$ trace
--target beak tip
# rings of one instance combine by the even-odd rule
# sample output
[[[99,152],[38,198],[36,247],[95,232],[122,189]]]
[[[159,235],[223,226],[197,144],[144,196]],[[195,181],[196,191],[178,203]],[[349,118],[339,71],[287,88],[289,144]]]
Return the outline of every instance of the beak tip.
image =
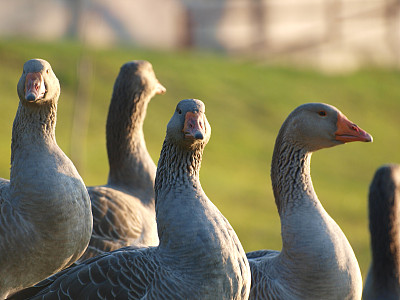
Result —
[[[36,100],[36,96],[32,93],[28,93],[30,94],[26,95],[25,99],[30,102],[34,101]]]
[[[199,139],[200,140],[204,139],[204,137],[202,133],[200,132],[196,132],[194,136],[196,138],[194,139]]]

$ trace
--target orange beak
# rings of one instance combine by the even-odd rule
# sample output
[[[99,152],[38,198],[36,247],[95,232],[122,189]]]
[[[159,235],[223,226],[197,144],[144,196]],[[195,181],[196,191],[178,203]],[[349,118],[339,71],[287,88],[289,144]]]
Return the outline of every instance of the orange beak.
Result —
[[[40,99],[44,97],[46,91],[43,78],[41,74],[42,73],[36,72],[34,73],[28,73],[26,77],[25,84],[25,99],[30,102],[33,102]]]
[[[156,90],[156,94],[164,94],[166,91],[166,89],[161,83],[157,82]]]
[[[182,131],[184,132],[185,136],[185,138],[192,139],[200,139],[200,140],[204,139],[205,135],[205,125],[203,113],[199,113],[187,112],[185,116],[185,122],[184,127]]]
[[[340,141],[344,143],[349,142],[359,141],[366,142],[372,142],[373,140],[372,136],[362,129],[347,119],[343,114],[339,113],[338,115],[337,126],[337,131],[335,132],[336,140]]]

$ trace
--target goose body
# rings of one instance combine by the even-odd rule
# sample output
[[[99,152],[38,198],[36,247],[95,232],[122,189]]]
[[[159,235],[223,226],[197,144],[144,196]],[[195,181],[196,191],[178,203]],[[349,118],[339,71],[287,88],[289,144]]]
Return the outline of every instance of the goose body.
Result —
[[[369,194],[369,224],[371,239],[372,260],[363,291],[363,300],[385,300],[400,299],[400,165],[394,164],[382,166],[377,170],[370,185]]]
[[[155,75],[151,64],[146,61],[132,61],[124,64],[121,68],[115,83],[108,114],[106,129],[107,149],[110,168],[107,185],[87,187],[92,204],[93,218],[93,232],[88,248],[80,260],[81,261],[104,252],[112,251],[128,245],[141,246],[154,246],[159,244],[155,219],[154,190],[154,183],[156,171],[156,167],[147,150],[143,132],[143,126],[148,104],[154,95],[164,93],[165,89],[158,81]]]
[[[55,135],[57,104],[60,92],[60,85],[48,62],[38,59],[26,61],[17,89],[20,100],[12,131],[10,180],[1,179],[0,184],[0,299],[4,299],[8,294],[32,285],[70,265],[80,257],[88,245],[92,228],[92,219],[89,197],[84,184],[73,164],[57,145]]]
[[[210,137],[211,129],[205,115],[205,106],[200,100],[188,99],[179,102],[167,128],[167,133],[160,155],[155,183],[157,227],[160,240],[159,246],[139,249],[130,247],[103,254],[83,262],[77,266],[59,273],[32,288],[21,292],[15,299],[29,298],[34,299],[87,299],[93,297],[104,299],[114,298],[123,299],[248,299],[250,287],[250,270],[243,248],[230,224],[208,198],[202,189],[199,179],[199,174],[203,150]]]
[[[275,199],[281,221],[282,251],[264,250],[247,253],[252,273],[252,285],[249,299],[361,299],[362,281],[359,266],[353,251],[346,237],[340,228],[324,209],[314,190],[310,173],[311,154],[320,149],[334,146],[353,141],[372,141],[372,137],[347,119],[339,110],[332,106],[320,103],[309,103],[300,106],[293,111],[282,125],[276,140],[271,169],[271,177]]]

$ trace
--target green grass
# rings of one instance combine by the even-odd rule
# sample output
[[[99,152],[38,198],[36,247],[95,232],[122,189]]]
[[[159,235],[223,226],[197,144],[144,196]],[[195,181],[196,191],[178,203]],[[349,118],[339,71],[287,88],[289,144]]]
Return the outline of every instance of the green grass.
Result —
[[[106,183],[108,168],[105,146],[105,121],[113,84],[121,64],[134,59],[145,59],[152,62],[159,81],[169,89],[165,95],[155,97],[149,105],[145,126],[145,135],[149,151],[156,163],[165,133],[166,125],[178,101],[185,98],[200,98],[206,103],[208,121],[212,127],[212,138],[205,151],[201,174],[202,185],[207,194],[232,224],[240,238],[246,251],[261,249],[280,249],[280,225],[270,185],[269,170],[275,137],[286,116],[297,106],[306,102],[325,102],[336,106],[352,120],[374,136],[374,144],[354,143],[317,152],[313,155],[312,174],[315,188],[323,205],[345,232],[358,258],[364,279],[368,269],[370,257],[367,212],[367,196],[369,183],[377,167],[387,162],[400,162],[399,116],[400,106],[400,72],[392,70],[366,69],[349,75],[327,75],[311,70],[274,66],[254,61],[229,57],[218,54],[198,52],[161,52],[125,47],[105,50],[85,49],[73,42],[48,43],[9,40],[0,42],[0,95],[1,99],[0,122],[0,177],[9,178],[11,128],[17,105],[16,85],[24,62],[30,58],[39,57],[49,61],[61,82],[62,92],[60,100],[57,128],[57,141],[66,154],[71,156],[72,119],[78,82],[77,77],[77,64],[82,55],[92,63],[94,75],[87,78],[90,95],[90,108],[87,113],[88,121],[87,134],[74,161],[81,157],[78,168],[87,185],[97,185]]]

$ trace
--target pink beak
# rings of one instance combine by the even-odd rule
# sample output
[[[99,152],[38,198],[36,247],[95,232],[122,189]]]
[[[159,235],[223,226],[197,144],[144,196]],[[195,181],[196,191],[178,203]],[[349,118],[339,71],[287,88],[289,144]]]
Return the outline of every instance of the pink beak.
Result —
[[[38,100],[44,97],[46,91],[43,78],[41,74],[42,73],[36,72],[34,73],[29,73],[26,75],[25,88],[25,99],[30,102],[33,102]]]
[[[184,127],[182,131],[184,132],[185,136],[185,138],[198,139],[202,140],[205,136],[205,125],[203,113],[199,113],[187,112],[185,116],[185,122]]]
[[[344,143],[349,142],[357,141],[368,142],[372,142],[373,140],[372,136],[362,129],[347,119],[347,117],[340,113],[338,114],[337,127],[337,131],[335,132],[336,140],[344,142]]]

